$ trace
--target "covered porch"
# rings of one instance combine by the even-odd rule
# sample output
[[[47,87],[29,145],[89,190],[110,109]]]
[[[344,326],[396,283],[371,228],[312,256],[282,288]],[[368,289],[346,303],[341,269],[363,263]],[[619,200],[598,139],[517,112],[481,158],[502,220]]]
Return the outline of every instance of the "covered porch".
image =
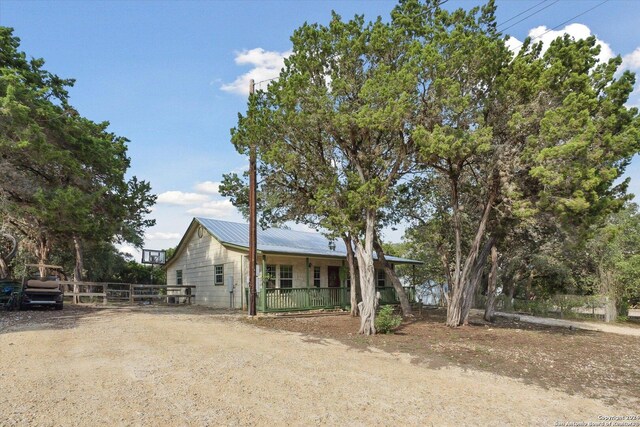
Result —
[[[264,313],[314,310],[325,309],[347,309],[350,305],[350,287],[331,287],[321,288],[311,287],[309,288],[272,288],[262,289],[257,292],[257,296],[256,305],[257,311]],[[385,286],[376,288],[380,295],[380,305],[395,304],[399,304],[399,298],[394,288]],[[415,300],[415,289],[413,286],[403,287],[410,302]],[[245,291],[245,301],[249,301],[248,288]]]

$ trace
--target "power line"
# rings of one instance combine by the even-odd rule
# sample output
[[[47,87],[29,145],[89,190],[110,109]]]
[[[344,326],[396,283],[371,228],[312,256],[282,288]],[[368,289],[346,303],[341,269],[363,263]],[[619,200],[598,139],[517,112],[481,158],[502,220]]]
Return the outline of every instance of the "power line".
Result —
[[[587,13],[608,2],[610,0],[605,0],[593,7],[561,23],[539,35],[532,39],[531,38],[532,41],[540,38],[546,34],[552,31],[557,29],[562,26],[583,15]]]
[[[259,81],[254,83],[256,85],[257,85],[267,82],[275,80],[279,78],[279,76],[277,77],[275,77]]]
[[[549,0],[542,0],[542,1],[531,7],[515,15],[498,25],[498,27],[507,23],[518,17],[527,12],[531,10],[548,1]]]
[[[608,2],[610,0],[605,0],[600,3],[584,11],[579,14],[574,16],[567,20],[551,28],[539,35],[529,40],[532,41],[539,39],[548,33],[555,30],[579,17],[580,17],[602,5]],[[521,47],[524,43],[520,43],[518,46],[514,46],[514,49]]]
[[[530,14],[507,27],[500,30],[501,32],[507,30],[524,21],[539,13],[548,8],[559,2],[559,0],[555,0],[555,1],[536,11]]]

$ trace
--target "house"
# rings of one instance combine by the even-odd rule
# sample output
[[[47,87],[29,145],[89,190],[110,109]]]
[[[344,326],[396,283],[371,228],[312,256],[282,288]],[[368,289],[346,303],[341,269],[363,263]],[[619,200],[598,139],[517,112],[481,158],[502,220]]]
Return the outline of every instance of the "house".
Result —
[[[342,241],[331,241],[317,233],[277,228],[262,230],[258,226],[257,237],[257,264],[258,311],[285,311],[323,308],[344,307],[349,304],[349,289],[350,283],[346,259],[346,247]],[[248,245],[249,225],[245,224],[204,218],[194,218],[178,245],[174,254],[166,263],[167,286],[185,285],[195,286],[195,303],[220,308],[246,308],[248,297]],[[380,264],[376,261],[376,280],[383,300],[394,301],[395,293]],[[391,264],[422,264],[418,261],[387,256]]]

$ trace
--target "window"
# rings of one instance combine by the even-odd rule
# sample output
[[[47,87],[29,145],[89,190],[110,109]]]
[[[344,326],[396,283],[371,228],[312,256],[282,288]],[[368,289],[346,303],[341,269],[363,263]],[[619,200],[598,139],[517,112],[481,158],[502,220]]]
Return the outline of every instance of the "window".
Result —
[[[276,266],[274,265],[266,265],[265,278],[266,284],[266,288],[272,289],[276,287]]]
[[[378,270],[377,273],[377,286],[380,287],[385,287],[385,276],[386,278],[385,271],[383,270]]]
[[[215,265],[214,268],[214,274],[215,278],[214,279],[214,283],[216,286],[223,285],[224,283],[224,266],[222,265]]]
[[[313,285],[316,287],[320,287],[321,285],[321,280],[320,276],[321,272],[321,268],[319,266],[315,266],[314,268],[313,275]]]
[[[183,279],[182,270],[176,270],[176,284],[178,285],[182,285],[183,283]]]
[[[280,288],[292,288],[293,282],[293,269],[291,265],[280,265]]]

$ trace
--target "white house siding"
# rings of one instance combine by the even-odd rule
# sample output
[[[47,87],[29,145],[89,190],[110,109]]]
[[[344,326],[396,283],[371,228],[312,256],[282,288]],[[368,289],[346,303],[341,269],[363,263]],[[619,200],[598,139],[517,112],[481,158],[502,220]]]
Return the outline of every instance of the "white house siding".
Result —
[[[195,285],[196,304],[222,308],[229,308],[231,304],[231,298],[226,285],[227,280],[232,280],[234,286],[233,299],[233,308],[241,308],[241,253],[227,249],[208,233],[206,232],[199,238],[194,229],[188,237],[188,241],[176,260],[167,268],[167,285],[176,285],[176,272],[182,269],[183,285]],[[222,285],[215,285],[215,265],[224,265],[224,277]]]
[[[276,287],[280,287],[279,279],[280,277],[280,265],[291,265],[293,268],[293,288],[305,288],[307,285],[307,257],[276,255],[271,255],[267,254],[265,260],[265,264],[270,265],[276,265]],[[341,260],[327,259],[317,259],[310,256],[309,261],[312,266],[308,269],[309,275],[309,286],[313,288],[313,267],[317,266],[321,266],[321,287],[328,287],[327,276],[327,266],[342,266]],[[260,262],[260,268],[262,268],[262,257],[260,254],[258,258]]]
[[[265,264],[269,264],[276,265],[276,287],[279,287],[280,265],[289,265],[293,266],[293,288],[303,288],[307,286],[307,258],[296,256],[272,255],[267,254]],[[308,261],[311,265],[308,270],[310,287],[314,287],[313,276],[314,267],[320,267],[320,287],[328,287],[328,266],[334,266],[339,267],[343,266],[347,267],[346,260],[322,258],[309,257]],[[381,263],[374,263],[376,270],[376,280],[378,269],[384,269]],[[261,268],[262,256],[258,255],[259,262],[258,271]],[[391,285],[385,274],[386,287]]]
[[[230,277],[234,284],[233,301],[233,308],[242,308],[246,304],[243,294],[248,285],[248,265],[246,252],[226,248],[208,233],[204,232],[202,237],[198,237],[196,226],[188,234],[183,248],[178,256],[167,268],[167,285],[176,285],[176,271],[182,270],[183,285],[195,285],[196,304],[222,308],[229,308],[231,299],[226,284]],[[293,266],[293,288],[305,288],[307,284],[307,271],[309,275],[309,286],[314,287],[313,270],[316,266],[320,267],[320,275],[321,287],[328,287],[328,266],[334,266],[339,267],[347,265],[346,260],[298,256],[274,255],[266,254],[264,263],[276,265],[276,287],[280,287],[280,265],[289,265]],[[215,285],[215,265],[224,264],[224,285]],[[258,262],[257,271],[261,272],[263,255],[258,253]],[[258,273],[258,286],[260,286],[260,273]],[[383,268],[376,263],[376,269]],[[311,265],[307,270],[307,262]]]

